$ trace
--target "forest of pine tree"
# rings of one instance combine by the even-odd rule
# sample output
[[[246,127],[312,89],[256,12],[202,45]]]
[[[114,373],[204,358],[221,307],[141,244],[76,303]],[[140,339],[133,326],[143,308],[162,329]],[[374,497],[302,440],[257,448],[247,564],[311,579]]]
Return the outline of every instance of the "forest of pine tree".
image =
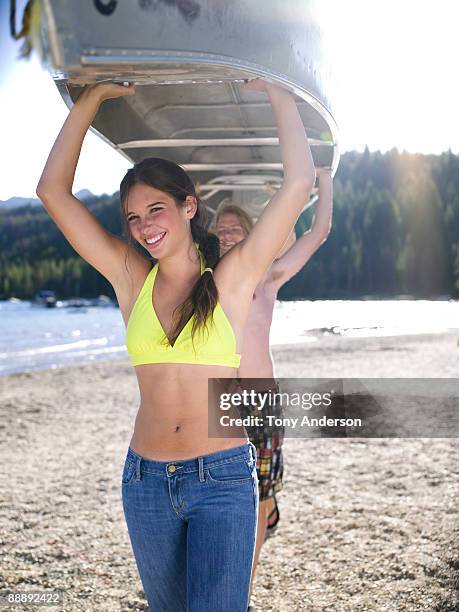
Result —
[[[281,290],[280,299],[348,299],[370,296],[381,298],[403,295],[419,298],[459,296],[459,157],[449,152],[438,155],[426,155],[401,153],[394,149],[384,154],[366,150],[362,153],[350,152],[342,155],[338,171],[334,180],[334,212],[332,229],[328,239],[299,273]],[[0,210],[0,299],[10,298],[31,299],[39,289],[54,289],[59,298],[78,297],[94,297],[101,294],[114,296],[109,283],[76,254],[41,206],[28,205],[17,208]],[[109,231],[121,235],[119,193],[94,197],[86,203],[93,213]],[[309,209],[299,219],[296,230],[298,236],[310,226],[313,212]]]

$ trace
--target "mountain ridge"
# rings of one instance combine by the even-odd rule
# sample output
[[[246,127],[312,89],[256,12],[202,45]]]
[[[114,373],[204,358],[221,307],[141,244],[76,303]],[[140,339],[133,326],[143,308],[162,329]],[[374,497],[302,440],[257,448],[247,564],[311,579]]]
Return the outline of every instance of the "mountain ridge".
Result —
[[[26,198],[18,196],[14,196],[4,201],[0,200],[0,207],[4,209],[18,208],[24,206],[31,205],[35,206],[42,205],[42,202],[37,198]],[[97,197],[91,192],[87,189],[82,189],[75,194],[76,197],[82,200],[88,200],[92,198]]]

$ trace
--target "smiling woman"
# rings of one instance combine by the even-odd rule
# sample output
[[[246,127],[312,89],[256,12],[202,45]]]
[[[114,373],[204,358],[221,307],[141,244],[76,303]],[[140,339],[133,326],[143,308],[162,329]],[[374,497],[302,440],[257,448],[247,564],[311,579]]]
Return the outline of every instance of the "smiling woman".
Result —
[[[191,232],[192,239],[198,246],[207,265],[213,269],[219,258],[219,247],[217,238],[205,230],[202,208],[199,204],[193,183],[185,172],[176,164],[160,158],[147,158],[128,171],[120,186],[120,195],[123,219],[126,219],[125,231],[128,238],[131,237],[144,246],[155,259],[162,259],[174,243],[183,244]],[[185,284],[185,292],[178,306],[174,308],[171,320],[164,327],[166,336],[172,346],[188,321],[192,321],[192,337],[198,328],[205,326],[217,303],[217,288],[211,276],[198,274],[191,279],[192,287]],[[168,303],[166,311],[172,306]]]
[[[147,158],[135,164],[121,181],[120,194],[126,241],[114,236],[104,229],[71,190],[84,136],[104,100],[136,93],[134,87],[109,84],[87,86],[72,108],[50,154],[36,191],[48,212],[76,250],[112,283],[127,329],[127,345],[139,384],[141,400],[122,478],[123,507],[131,541],[150,610],[165,612],[228,610],[246,612],[255,542],[258,505],[256,451],[241,425],[214,437],[209,436],[209,424],[217,420],[217,398],[208,397],[208,379],[231,378],[237,374],[244,328],[256,286],[288,236],[314,184],[315,171],[305,131],[292,95],[279,87],[256,80],[244,86],[246,90],[268,94],[278,125],[285,179],[282,186],[272,198],[249,237],[219,260],[219,240],[204,229],[202,208],[191,177],[177,164],[162,158]],[[151,256],[148,260],[133,246],[136,242]],[[216,566],[221,580],[213,580]]]
[[[234,246],[250,234],[254,224],[252,219],[248,213],[240,207],[232,204],[229,201],[223,200],[216,212],[213,225],[213,229],[219,238],[220,244],[220,251],[222,255],[228,251]]]

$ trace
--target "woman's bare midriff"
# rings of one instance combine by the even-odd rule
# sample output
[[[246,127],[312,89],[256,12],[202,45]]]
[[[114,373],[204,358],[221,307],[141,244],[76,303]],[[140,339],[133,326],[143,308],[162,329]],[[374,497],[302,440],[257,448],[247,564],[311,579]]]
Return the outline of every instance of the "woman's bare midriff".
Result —
[[[237,374],[236,369],[228,367],[184,364],[149,364],[135,367],[140,390],[141,402],[136,418],[134,431],[130,444],[134,452],[147,459],[162,461],[184,460],[247,444],[247,437],[244,427],[219,427],[221,412],[218,407],[218,398],[208,398],[208,379],[223,378],[234,378]],[[209,421],[212,428],[209,432]]]

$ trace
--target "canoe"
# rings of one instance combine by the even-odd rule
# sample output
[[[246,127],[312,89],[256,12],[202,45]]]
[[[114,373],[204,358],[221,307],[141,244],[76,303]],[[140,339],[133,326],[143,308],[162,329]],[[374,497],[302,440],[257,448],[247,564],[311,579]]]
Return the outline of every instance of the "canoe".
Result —
[[[36,0],[41,6],[39,49],[66,104],[71,107],[85,84],[104,81],[131,82],[136,83],[137,95],[104,102],[91,128],[128,160],[135,162],[149,156],[165,157],[181,164],[199,184],[201,196],[212,211],[224,197],[229,196],[256,216],[269,197],[263,186],[267,180],[276,185],[282,182],[282,167],[275,123],[269,102],[264,94],[240,91],[242,80],[260,77],[283,86],[295,94],[317,166],[330,166],[335,173],[339,161],[338,132],[331,108],[331,74],[321,42],[320,0],[165,0],[80,0],[74,3],[63,0]]]

